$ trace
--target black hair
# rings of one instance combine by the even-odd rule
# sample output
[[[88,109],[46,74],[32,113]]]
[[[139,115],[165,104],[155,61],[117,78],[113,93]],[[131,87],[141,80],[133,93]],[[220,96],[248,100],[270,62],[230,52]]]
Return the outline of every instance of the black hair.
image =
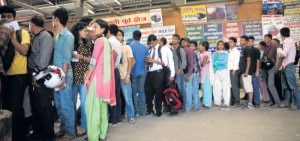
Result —
[[[280,34],[284,37],[290,37],[290,29],[288,27],[284,27],[280,29]]]
[[[266,47],[266,43],[264,41],[260,41],[262,42],[259,42],[259,46],[260,45],[264,47]]]
[[[112,24],[108,26],[108,29],[110,33],[111,34],[115,36],[117,35],[118,31],[118,26],[114,24]]]
[[[82,17],[79,22],[83,22],[87,24],[88,25],[93,19],[94,18],[88,17]]]
[[[272,35],[270,34],[265,34],[264,37],[270,37],[268,38],[272,39]]]
[[[8,6],[0,6],[0,14],[7,13],[11,13],[15,19],[16,16],[16,12],[12,7]]]
[[[219,50],[218,45],[221,43],[225,44],[224,43],[221,39],[220,41],[217,42],[217,50]]]
[[[95,21],[101,28],[105,28],[104,33],[103,31],[104,36],[106,36],[108,32],[108,23],[105,21],[101,19],[99,19]]]
[[[194,44],[194,45],[197,49],[198,43],[196,41],[190,41],[190,44]]]
[[[161,37],[160,39],[163,43],[163,45],[166,45],[167,41],[168,40],[164,37]]]
[[[118,29],[118,32],[121,32],[122,36],[123,38],[124,36],[124,31],[123,31],[120,29]]]
[[[249,41],[249,37],[245,35],[244,35],[239,38],[241,38],[246,39],[244,40]]]
[[[277,42],[279,45],[280,43],[280,42],[277,38],[273,38],[275,39],[271,39]]]
[[[224,43],[224,48],[227,50],[231,49],[230,48],[229,43],[227,42]]]
[[[83,22],[79,22],[74,25],[73,26],[71,30],[72,35],[73,33],[74,39],[74,45],[77,46],[79,45],[80,36],[79,31],[80,33],[80,30],[84,29],[87,25],[87,24]],[[86,44],[87,43],[86,39],[82,39],[83,43],[84,44]]]
[[[252,36],[249,36],[249,41],[250,39],[254,40],[256,39]]]
[[[148,36],[148,40],[146,40],[150,43],[152,41],[157,41],[157,37],[153,34],[152,34]]]
[[[30,21],[31,22],[35,25],[42,28],[44,27],[44,19],[40,16],[39,16],[35,15],[37,16],[33,16]]]
[[[203,46],[204,46],[206,51],[208,51],[209,47],[209,43],[207,41],[203,41],[205,42],[199,43]]]
[[[133,33],[133,39],[136,40],[140,40],[141,38],[141,32],[137,30],[136,29]]]
[[[172,37],[176,37],[179,41],[180,39],[180,35],[178,34],[173,34]]]
[[[231,40],[235,43],[237,43],[237,39],[234,37],[230,37],[229,40]]]
[[[56,9],[53,13],[54,19],[55,17],[58,18],[60,23],[64,26],[66,26],[67,23],[69,18],[69,13],[66,8],[58,8],[60,9]]]

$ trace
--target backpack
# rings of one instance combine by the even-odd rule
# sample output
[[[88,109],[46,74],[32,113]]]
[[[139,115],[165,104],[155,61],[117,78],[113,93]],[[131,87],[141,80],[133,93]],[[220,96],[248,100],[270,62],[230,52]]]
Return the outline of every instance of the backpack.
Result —
[[[10,67],[14,59],[15,53],[15,48],[11,41],[9,41],[7,50],[5,54],[4,55],[3,57],[0,53],[3,64],[3,67],[5,71],[9,71],[8,70]],[[18,42],[21,43],[22,39],[22,30],[20,29],[21,30],[17,30],[16,33],[16,37]]]
[[[181,63],[182,63],[181,55],[180,54],[180,49],[183,47],[179,46],[176,48],[176,53]],[[188,61],[188,57],[186,54],[186,58],[187,64],[186,66],[183,70],[183,71],[185,75],[188,71],[189,65]]]
[[[164,90],[163,94],[165,98],[167,105],[168,105],[174,109],[178,109],[177,110],[181,108],[183,103],[182,100],[182,98],[178,91],[177,87],[176,82],[172,81],[174,82],[170,82],[170,85]]]

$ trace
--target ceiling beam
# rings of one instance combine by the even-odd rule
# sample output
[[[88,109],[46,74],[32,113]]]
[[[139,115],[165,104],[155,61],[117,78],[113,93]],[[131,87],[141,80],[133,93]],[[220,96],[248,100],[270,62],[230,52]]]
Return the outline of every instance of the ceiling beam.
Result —
[[[35,11],[45,16],[49,15],[47,14],[49,13],[46,13],[43,11],[34,6],[29,5],[25,3],[21,2],[17,0],[10,0],[13,2],[22,6],[22,7],[26,7],[27,8]]]
[[[111,7],[107,5],[101,0],[99,2],[107,8],[113,13],[119,16],[122,16],[122,14],[118,11],[115,10]],[[99,0],[97,0],[97,1],[98,1]]]

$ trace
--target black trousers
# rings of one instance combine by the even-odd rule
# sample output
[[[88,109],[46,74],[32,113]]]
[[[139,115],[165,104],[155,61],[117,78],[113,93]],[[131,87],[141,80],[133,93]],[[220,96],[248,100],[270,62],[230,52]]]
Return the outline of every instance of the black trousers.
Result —
[[[115,123],[120,122],[122,121],[121,113],[122,105],[122,103],[120,94],[121,90],[121,86],[120,88],[121,83],[120,74],[118,69],[116,68],[114,69],[115,81],[115,87],[116,91],[115,89],[116,99],[116,106],[109,106],[109,123],[117,124]]]
[[[42,139],[53,139],[54,137],[54,126],[53,111],[52,104],[53,94],[53,90],[48,88],[44,85],[39,83],[39,87],[33,87],[30,82],[29,84],[29,91],[31,103],[32,115],[33,119],[32,120],[33,124],[33,128],[34,134],[35,134]],[[31,77],[30,75],[29,78]]]
[[[161,70],[158,71],[148,72],[146,77],[145,90],[146,97],[147,111],[149,112],[153,110],[153,106],[152,102],[155,95],[155,106],[156,112],[161,112],[162,110],[162,101],[164,86],[164,72]]]
[[[25,89],[28,83],[27,75],[25,74],[19,74],[21,75],[16,75],[2,76],[2,91],[1,95],[2,99],[2,108],[11,111],[13,115],[12,116],[12,140],[15,141],[21,141],[25,140],[26,131],[25,118],[23,106],[24,95]]]

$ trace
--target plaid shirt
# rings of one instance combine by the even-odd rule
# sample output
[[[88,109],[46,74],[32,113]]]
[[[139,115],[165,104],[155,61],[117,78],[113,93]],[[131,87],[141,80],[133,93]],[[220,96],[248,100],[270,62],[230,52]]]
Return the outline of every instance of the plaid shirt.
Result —
[[[10,37],[9,33],[9,29],[4,26],[1,26],[0,24],[0,52],[2,57],[3,55],[4,56],[8,48],[8,45]],[[3,68],[3,64],[1,56],[0,58],[0,73],[4,73],[5,72]]]

